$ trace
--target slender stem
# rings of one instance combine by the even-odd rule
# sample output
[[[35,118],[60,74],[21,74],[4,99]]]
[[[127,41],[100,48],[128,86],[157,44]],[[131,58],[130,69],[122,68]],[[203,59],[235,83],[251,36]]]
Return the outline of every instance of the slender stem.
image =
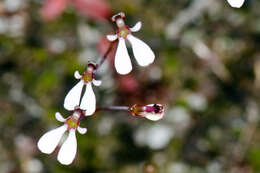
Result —
[[[107,50],[103,56],[101,57],[97,66],[97,70],[96,68],[95,72],[99,69],[106,59],[114,46],[115,42],[114,40],[114,42],[110,42],[109,46]]]
[[[104,111],[108,110],[109,111],[114,110],[125,111],[129,111],[129,107],[127,106],[109,106],[105,107],[100,107],[95,110],[98,111]]]

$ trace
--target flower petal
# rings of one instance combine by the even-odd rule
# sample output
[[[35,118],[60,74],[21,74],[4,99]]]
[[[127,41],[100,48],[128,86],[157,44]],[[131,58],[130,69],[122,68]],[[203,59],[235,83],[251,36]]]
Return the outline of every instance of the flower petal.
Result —
[[[86,117],[87,115],[91,115],[95,112],[96,108],[96,98],[92,88],[92,84],[90,82],[86,84],[86,90],[82,98],[80,106],[80,109],[85,110],[86,110],[85,113]]]
[[[58,161],[62,164],[67,165],[71,164],[74,159],[76,155],[77,147],[77,143],[76,138],[75,129],[71,129],[69,132],[69,136],[68,137],[63,144],[60,149],[57,157]]]
[[[83,128],[79,126],[78,125],[77,129],[80,134],[85,134],[87,132],[87,128]]]
[[[132,71],[132,66],[129,55],[127,51],[127,49],[126,47],[124,38],[119,38],[119,41],[115,57],[115,61],[114,63],[116,70],[118,73],[123,75],[127,74]]]
[[[68,110],[74,110],[75,106],[78,106],[80,101],[81,92],[84,84],[83,80],[79,80],[81,81],[73,87],[66,96],[64,102],[64,108]]]
[[[55,113],[55,117],[58,121],[62,122],[65,122],[67,120],[58,112]]]
[[[155,57],[154,53],[153,52],[149,46],[145,43],[139,39],[130,34],[128,34],[127,38],[130,42],[132,46],[134,55],[137,61],[140,66],[146,66],[150,64],[154,61]]]
[[[145,115],[145,119],[146,118],[153,121],[157,121],[163,118],[164,114],[165,113],[148,113]]]
[[[74,76],[76,79],[80,79],[82,77],[79,72],[80,71],[76,71],[74,72]]]
[[[39,140],[37,144],[38,147],[41,152],[48,154],[52,153],[58,144],[62,136],[67,129],[67,125],[64,125],[60,127],[52,130],[44,134]]]
[[[106,37],[110,42],[111,40],[111,42],[116,40],[118,38],[117,34],[113,35],[112,34],[110,35],[106,35]]]
[[[97,80],[93,79],[92,83],[96,86],[100,86],[102,82],[101,80]]]
[[[131,28],[130,27],[131,32],[137,32],[141,29],[142,25],[142,23],[140,21],[138,22]]]
[[[227,0],[231,7],[238,8],[240,8],[243,4],[245,0]]]
[[[154,113],[148,113],[145,115],[145,119],[146,118],[153,121],[157,121],[163,118],[165,110],[164,112],[164,109],[162,109],[162,111],[157,113],[153,112]],[[149,104],[145,106],[150,106],[154,107],[155,104]],[[160,104],[156,104],[157,106],[162,107],[164,107]]]

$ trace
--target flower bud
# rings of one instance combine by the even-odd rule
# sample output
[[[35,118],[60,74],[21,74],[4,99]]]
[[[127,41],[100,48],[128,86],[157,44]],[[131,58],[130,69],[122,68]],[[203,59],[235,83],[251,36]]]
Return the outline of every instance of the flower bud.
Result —
[[[152,104],[146,105],[144,106],[135,104],[129,109],[131,114],[134,116],[144,117],[148,119],[153,121],[157,121],[161,119],[164,115],[164,107],[160,104]]]

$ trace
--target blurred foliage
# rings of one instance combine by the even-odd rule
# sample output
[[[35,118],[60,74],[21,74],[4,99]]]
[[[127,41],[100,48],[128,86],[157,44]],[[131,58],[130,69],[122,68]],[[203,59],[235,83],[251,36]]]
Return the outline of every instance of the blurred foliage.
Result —
[[[123,11],[127,14],[126,22],[130,27],[140,20],[144,27],[135,35],[149,44],[156,54],[156,61],[147,68],[140,68],[133,59],[134,69],[129,76],[120,76],[116,74],[110,57],[101,68],[98,76],[103,81],[101,87],[94,87],[98,106],[125,105],[159,103],[166,105],[167,109],[164,119],[158,122],[152,122],[139,118],[135,118],[124,112],[114,111],[99,112],[85,119],[80,125],[89,129],[86,135],[77,134],[78,147],[77,157],[71,166],[64,166],[58,163],[56,150],[51,156],[40,153],[36,146],[37,141],[44,132],[60,125],[53,116],[58,111],[67,117],[71,114],[63,108],[63,100],[66,94],[77,82],[73,75],[75,70],[82,72],[89,60],[97,62],[104,52],[100,51],[99,47],[104,35],[114,31],[115,27],[109,20],[105,21],[95,20],[81,16],[73,6],[68,6],[62,15],[51,21],[44,21],[39,14],[43,2],[39,0],[14,0],[21,3],[16,9],[9,9],[6,3],[13,0],[2,0],[0,4],[0,149],[0,173],[20,173],[57,172],[61,173],[78,172],[98,173],[103,172],[133,173],[137,172],[150,173],[221,173],[226,172],[245,173],[260,172],[259,90],[260,86],[260,12],[260,0],[247,0],[241,9],[231,8],[226,1],[200,0],[113,0],[106,1],[111,5],[112,14]],[[129,56],[133,57],[131,49]]]

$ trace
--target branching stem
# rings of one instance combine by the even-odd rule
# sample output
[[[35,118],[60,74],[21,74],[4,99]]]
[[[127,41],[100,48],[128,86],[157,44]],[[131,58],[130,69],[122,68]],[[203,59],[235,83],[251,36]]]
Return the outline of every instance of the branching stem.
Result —
[[[102,57],[101,57],[97,66],[97,69],[94,71],[97,72],[97,71],[102,65],[106,59],[113,48],[115,44],[115,40],[114,42],[110,42],[109,45],[108,49],[107,50]]]
[[[129,107],[127,106],[109,106],[105,107],[100,107],[95,110],[98,111],[111,111],[116,110],[125,111],[129,111]]]

